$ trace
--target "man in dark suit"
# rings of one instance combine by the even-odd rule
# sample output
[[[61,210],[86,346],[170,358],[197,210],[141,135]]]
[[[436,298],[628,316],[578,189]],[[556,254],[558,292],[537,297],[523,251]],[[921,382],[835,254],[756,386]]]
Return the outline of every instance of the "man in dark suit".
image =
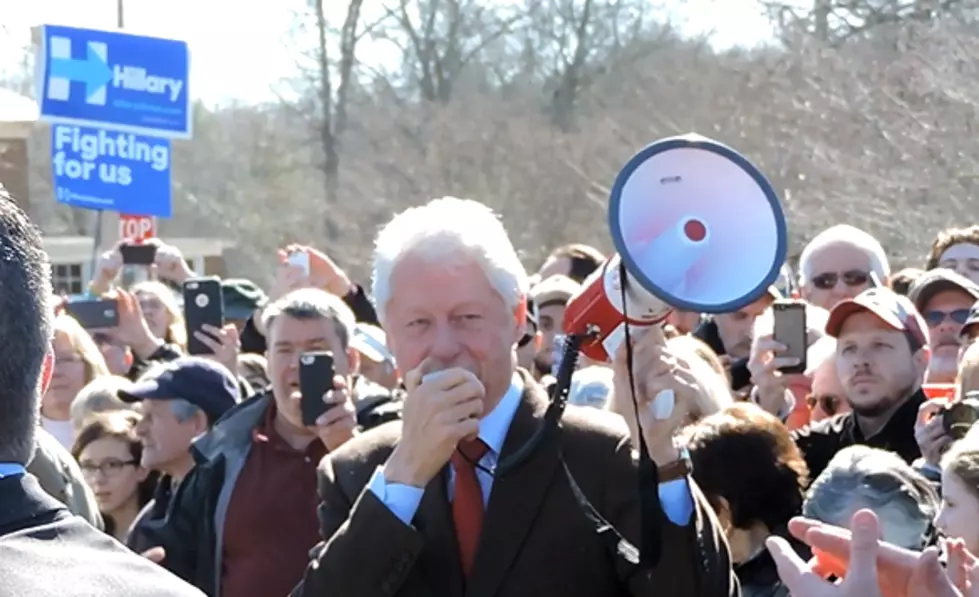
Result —
[[[25,466],[32,459],[40,396],[49,381],[54,358],[50,350],[53,317],[48,261],[37,229],[9,195],[0,187],[0,335],[4,339],[0,346],[0,597],[92,596],[201,597],[201,593],[154,564],[133,553],[71,513],[65,506],[44,492],[35,477],[26,473]]]
[[[660,464],[659,496],[663,512],[662,559],[649,575],[615,556],[584,516],[562,466],[564,462],[593,506],[634,544],[639,544],[640,510],[635,460],[624,421],[612,413],[568,407],[558,436],[540,444],[526,463],[504,475],[493,475],[494,467],[522,447],[539,426],[549,399],[525,371],[516,369],[514,347],[523,331],[527,275],[497,216],[478,202],[447,198],[401,213],[378,235],[374,263],[374,299],[392,351],[405,376],[407,392],[402,420],[362,434],[327,456],[319,466],[322,539],[294,597],[498,597],[583,596],[726,597],[737,593],[727,549],[709,507],[690,477],[668,429],[658,428],[645,435],[653,459]]]

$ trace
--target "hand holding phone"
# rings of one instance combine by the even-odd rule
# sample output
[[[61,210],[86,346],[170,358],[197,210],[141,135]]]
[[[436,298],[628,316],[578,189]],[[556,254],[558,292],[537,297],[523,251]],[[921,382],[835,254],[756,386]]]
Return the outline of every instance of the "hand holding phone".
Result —
[[[204,355],[213,354],[212,350],[195,337],[194,332],[208,333],[203,329],[205,324],[218,328],[223,328],[225,323],[224,318],[223,292],[220,279],[216,277],[188,279],[183,285],[184,315],[186,327],[188,353],[192,355]]]
[[[119,250],[122,257],[122,263],[125,265],[136,265],[149,266],[154,264],[156,260],[157,249],[157,245],[152,243],[126,243],[119,246]]]
[[[314,427],[318,418],[336,405],[325,402],[325,395],[333,389],[335,376],[334,359],[332,353],[324,351],[303,353],[299,356],[299,381],[301,397],[300,406],[303,426]]]
[[[75,319],[85,330],[109,328],[113,328],[119,326],[119,314],[118,301],[114,299],[79,299],[67,301],[64,305],[65,313]]]

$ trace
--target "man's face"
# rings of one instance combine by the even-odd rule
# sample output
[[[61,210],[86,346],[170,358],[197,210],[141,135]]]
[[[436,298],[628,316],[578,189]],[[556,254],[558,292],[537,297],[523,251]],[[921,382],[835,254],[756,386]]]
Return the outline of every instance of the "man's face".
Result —
[[[813,253],[811,260],[811,272],[808,282],[802,290],[805,299],[811,303],[829,310],[842,300],[855,297],[869,286],[870,261],[866,253],[851,245],[841,243],[824,246]]]
[[[304,429],[301,413],[301,394],[298,372],[300,357],[304,352],[319,351],[330,351],[334,358],[334,370],[337,375],[347,377],[350,373],[350,357],[339,336],[333,321],[327,318],[295,319],[284,314],[275,318],[270,326],[267,358],[273,393],[278,412],[288,424],[297,429]]]
[[[979,246],[969,243],[961,243],[950,247],[939,257],[939,267],[953,270],[976,283],[979,284]]]
[[[396,361],[406,374],[429,359],[426,368],[431,371],[458,367],[471,371],[484,384],[489,401],[487,412],[510,386],[515,364],[514,346],[523,334],[525,314],[519,307],[516,312],[508,308],[503,298],[492,286],[482,268],[474,260],[465,260],[453,265],[432,265],[413,255],[408,255],[394,267],[391,280],[391,297],[385,307],[387,339]]]
[[[539,351],[539,358],[549,366],[553,359],[552,354],[554,346],[554,340],[556,335],[563,333],[562,328],[566,305],[558,303],[549,303],[545,306],[539,307],[538,314],[540,326],[541,340]]]
[[[172,403],[168,400],[145,400],[141,402],[142,410],[142,417],[137,426],[137,432],[143,446],[141,464],[145,469],[166,472],[177,467],[189,457],[189,450],[192,440],[202,431],[200,423],[192,419],[180,423],[172,411]]]
[[[949,383],[954,381],[957,370],[961,343],[959,334],[968,317],[970,308],[974,301],[969,294],[958,290],[947,290],[935,294],[923,307],[921,313],[928,325],[930,334],[932,355],[928,371],[928,383]]]
[[[752,331],[755,320],[771,304],[772,299],[767,295],[736,312],[716,315],[714,317],[718,332],[726,353],[734,359],[746,358],[750,355],[752,340]]]
[[[847,318],[841,329],[837,343],[836,364],[839,379],[853,410],[859,414],[873,416],[884,414],[919,386],[927,363],[927,352],[921,349],[913,356],[905,333],[892,329],[871,312],[858,312]]]

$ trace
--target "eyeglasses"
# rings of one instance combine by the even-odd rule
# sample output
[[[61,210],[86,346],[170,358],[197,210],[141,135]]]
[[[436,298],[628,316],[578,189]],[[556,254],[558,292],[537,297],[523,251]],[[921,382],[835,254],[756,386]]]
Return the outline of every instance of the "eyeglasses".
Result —
[[[123,469],[129,466],[135,466],[136,462],[133,460],[124,461],[116,459],[109,459],[99,463],[88,461],[80,463],[80,469],[85,477],[92,478],[99,472],[106,477],[114,477],[119,475]]]
[[[954,322],[960,325],[964,325],[968,319],[970,314],[970,309],[964,308],[951,311],[931,310],[926,311],[923,315],[926,322],[929,327],[936,327],[942,324],[949,318]]]
[[[869,272],[858,270],[849,270],[842,273],[832,272],[828,272],[817,275],[812,278],[812,282],[815,287],[822,290],[826,290],[834,288],[841,279],[846,286],[851,287],[855,287],[865,285],[869,282],[870,276]]]
[[[817,406],[829,416],[835,415],[840,409],[841,400],[840,397],[832,395],[818,395],[809,394],[806,398],[806,402],[811,411],[816,410]]]

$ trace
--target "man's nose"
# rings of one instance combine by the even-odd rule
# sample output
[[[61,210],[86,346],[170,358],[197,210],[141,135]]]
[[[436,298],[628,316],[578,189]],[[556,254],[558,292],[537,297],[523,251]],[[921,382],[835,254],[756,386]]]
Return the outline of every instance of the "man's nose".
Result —
[[[456,332],[452,326],[447,323],[440,323],[435,328],[434,339],[430,349],[430,356],[438,360],[449,363],[458,352],[459,348],[459,343]]]

